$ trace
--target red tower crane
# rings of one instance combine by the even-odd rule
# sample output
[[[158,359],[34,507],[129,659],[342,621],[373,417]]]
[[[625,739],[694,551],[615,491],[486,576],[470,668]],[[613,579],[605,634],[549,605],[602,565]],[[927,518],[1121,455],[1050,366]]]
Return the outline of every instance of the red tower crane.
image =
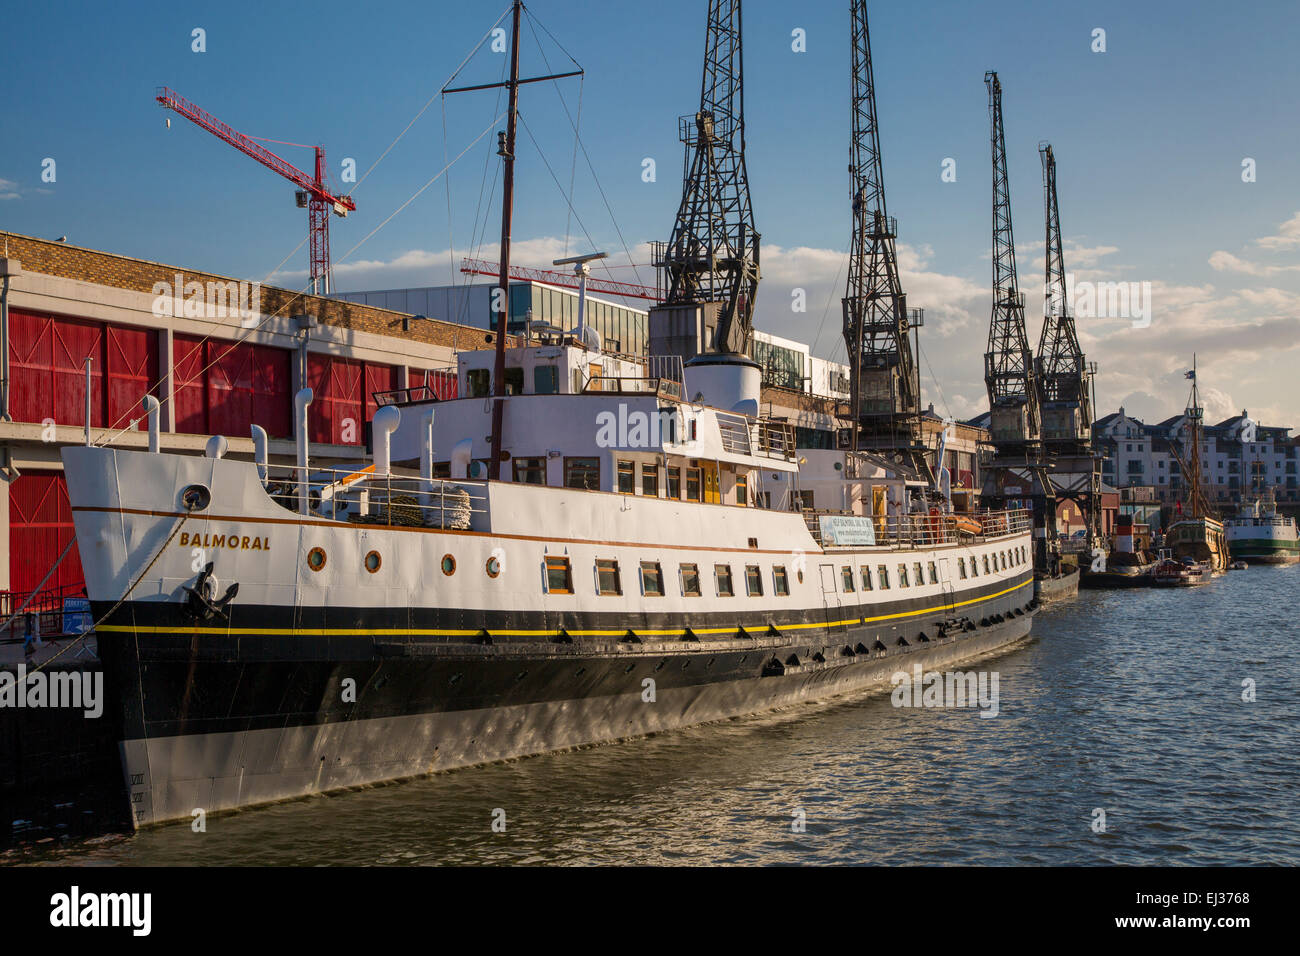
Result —
[[[335,196],[326,188],[324,149],[319,146],[311,147],[315,153],[315,177],[300,170],[279,156],[168,88],[160,86],[156,93],[156,101],[165,108],[171,109],[299,186],[296,197],[299,208],[307,208],[309,212],[310,264],[311,291],[316,294],[328,294],[331,290],[329,242],[329,212],[331,207],[336,215],[345,216],[356,208],[355,202],[348,197]]]

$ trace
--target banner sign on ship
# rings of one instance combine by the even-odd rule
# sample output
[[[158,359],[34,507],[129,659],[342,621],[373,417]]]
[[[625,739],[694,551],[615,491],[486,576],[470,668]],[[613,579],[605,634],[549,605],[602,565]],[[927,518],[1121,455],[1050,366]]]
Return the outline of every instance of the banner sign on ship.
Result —
[[[876,542],[874,525],[870,518],[838,515],[823,515],[818,517],[823,546],[874,546]]]

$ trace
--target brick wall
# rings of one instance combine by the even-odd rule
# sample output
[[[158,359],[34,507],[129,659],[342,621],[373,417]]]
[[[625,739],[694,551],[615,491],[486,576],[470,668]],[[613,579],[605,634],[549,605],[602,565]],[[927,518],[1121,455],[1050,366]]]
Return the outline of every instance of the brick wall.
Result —
[[[19,260],[25,271],[145,293],[152,293],[154,284],[160,282],[172,283],[177,272],[183,273],[187,281],[233,281],[230,277],[43,240],[0,231],[0,256],[7,242],[7,256]],[[261,289],[261,311],[266,315],[291,316],[297,314],[312,314],[322,323],[340,328],[458,349],[484,348],[488,343],[488,332],[434,319],[411,323],[410,332],[402,329],[404,313],[263,285]]]

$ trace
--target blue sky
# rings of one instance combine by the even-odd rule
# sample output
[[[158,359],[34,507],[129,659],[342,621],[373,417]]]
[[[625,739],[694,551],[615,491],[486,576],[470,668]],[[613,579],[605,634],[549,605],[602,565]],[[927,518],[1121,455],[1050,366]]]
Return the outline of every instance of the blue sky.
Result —
[[[1084,281],[1151,283],[1151,326],[1115,317],[1079,317],[1086,349],[1100,364],[1099,403],[1154,418],[1173,413],[1184,400],[1180,371],[1199,350],[1211,417],[1246,407],[1272,423],[1300,426],[1293,370],[1300,350],[1300,127],[1293,116],[1300,89],[1300,5],[1293,3],[952,1],[872,4],[870,14],[890,213],[899,218],[905,283],[912,305],[927,308],[925,392],[941,407],[964,417],[982,404],[981,360],[988,321],[990,181],[985,69],[998,69],[1003,82],[1013,208],[1032,341],[1041,319],[1042,193],[1037,142],[1050,139],[1058,157],[1066,265]],[[0,154],[0,228],[257,280],[291,256],[276,281],[299,288],[306,279],[305,214],[293,206],[293,186],[177,116],[168,130],[152,91],[164,83],[248,134],[326,146],[335,186],[345,157],[364,172],[435,92],[507,5],[430,3],[180,4],[50,4],[9,11],[0,41],[7,77]],[[751,2],[745,8],[748,159],[755,214],[765,249],[757,325],[840,358],[838,302],[847,237],[848,2]],[[581,96],[583,141],[636,262],[647,262],[641,243],[669,236],[680,190],[676,118],[697,108],[704,25],[703,0],[594,4],[539,0],[528,7],[588,72],[562,85],[571,112]],[[485,138],[451,170],[452,212],[440,180],[345,259],[345,255],[493,120],[497,95],[489,92],[456,96],[433,104],[356,190],[357,213],[332,223],[337,286],[343,290],[448,282],[449,246],[467,252],[479,217],[495,236],[500,206],[479,207],[482,176],[495,173],[495,135]],[[541,266],[565,247],[566,206],[537,149],[522,132],[515,235],[524,261]],[[525,90],[520,111],[556,175],[567,190],[574,139],[555,87],[541,83]],[[621,242],[580,155],[573,204],[594,245],[621,256]],[[543,30],[524,29],[523,70],[567,69],[568,59]],[[505,58],[484,48],[460,74],[466,83],[497,80]],[[301,167],[310,166],[310,150],[270,146]],[[957,182],[939,180],[943,159],[956,159]],[[793,288],[807,290],[807,312],[791,311]],[[45,157],[57,160],[57,182],[40,181]],[[790,49],[795,28],[806,30],[807,53]],[[195,27],[206,30],[206,53],[191,51]],[[1090,50],[1095,28],[1106,30],[1106,53]],[[1257,181],[1243,183],[1241,162],[1256,160]],[[656,160],[656,182],[641,181],[646,157]],[[591,246],[574,223],[571,252]]]

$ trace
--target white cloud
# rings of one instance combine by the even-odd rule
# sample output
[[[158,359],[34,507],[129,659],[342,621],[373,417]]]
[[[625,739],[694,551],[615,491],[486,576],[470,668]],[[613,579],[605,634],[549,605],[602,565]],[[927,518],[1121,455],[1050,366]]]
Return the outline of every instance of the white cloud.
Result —
[[[1279,227],[1278,234],[1257,239],[1255,243],[1264,248],[1272,250],[1286,249],[1300,245],[1300,211]]]
[[[1264,277],[1282,273],[1300,271],[1300,265],[1275,266],[1258,264],[1243,259],[1225,251],[1220,250],[1213,252],[1208,261],[1209,265],[1217,271],[1237,272],[1256,277]]]

